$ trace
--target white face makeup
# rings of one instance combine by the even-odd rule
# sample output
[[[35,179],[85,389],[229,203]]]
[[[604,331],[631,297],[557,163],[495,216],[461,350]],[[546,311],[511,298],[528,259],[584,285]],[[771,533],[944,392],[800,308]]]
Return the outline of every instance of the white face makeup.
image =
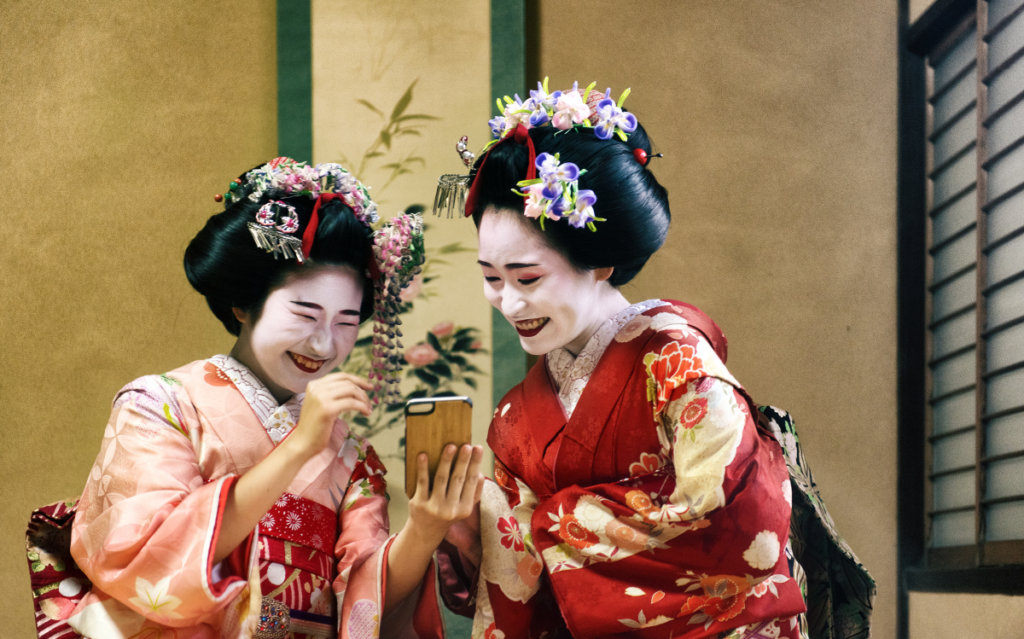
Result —
[[[283,402],[293,394],[304,392],[308,383],[325,375],[342,363],[351,351],[357,338],[363,281],[352,269],[345,267],[331,267],[314,269],[310,274],[291,278],[271,292],[255,325],[244,315],[242,331],[232,352],[233,356],[251,369],[265,384],[278,401]]]
[[[611,269],[579,271],[561,254],[544,242],[538,231],[514,218],[522,213],[496,213],[489,208],[482,217],[478,231],[479,247],[479,262],[483,271],[485,297],[517,330],[523,350],[534,355],[541,355],[564,346],[576,356],[604,321],[627,306],[628,302],[606,280],[611,274]]]

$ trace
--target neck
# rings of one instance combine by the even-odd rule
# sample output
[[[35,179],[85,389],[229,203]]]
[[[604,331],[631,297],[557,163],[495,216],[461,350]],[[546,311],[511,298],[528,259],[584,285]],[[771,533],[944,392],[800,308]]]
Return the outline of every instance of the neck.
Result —
[[[294,395],[292,391],[274,384],[260,365],[245,336],[245,328],[228,355],[246,366],[266,387],[279,404],[283,404]]]
[[[607,320],[614,317],[623,310],[630,306],[630,302],[621,294],[619,290],[607,284],[606,289],[598,298],[593,321],[578,337],[564,347],[575,357],[582,351],[593,336]]]

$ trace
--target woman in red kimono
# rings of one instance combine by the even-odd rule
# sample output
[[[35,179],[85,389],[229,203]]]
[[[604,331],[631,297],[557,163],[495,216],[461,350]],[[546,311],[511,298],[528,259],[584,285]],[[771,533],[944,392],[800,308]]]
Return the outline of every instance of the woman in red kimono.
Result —
[[[140,378],[118,392],[99,453],[79,505],[70,540],[75,571],[36,591],[40,636],[73,636],[63,623],[82,636],[182,639],[314,638],[436,635],[440,622],[430,561],[451,523],[468,515],[479,498],[481,447],[458,450],[449,445],[430,492],[424,455],[420,461],[418,490],[410,503],[409,524],[389,539],[384,469],[369,443],[349,430],[339,414],[355,410],[369,415],[372,398],[392,398],[385,387],[397,374],[384,339],[377,347],[376,384],[335,370],[351,352],[360,325],[375,309],[386,320],[400,289],[416,272],[422,253],[422,223],[417,217],[400,215],[374,234],[375,208],[362,184],[336,163],[310,166],[280,157],[239,177],[225,196],[225,210],[211,218],[185,251],[185,270],[190,282],[237,341],[229,354],[193,362],[168,373]],[[36,550],[32,582],[68,568],[67,562]],[[54,521],[67,514],[59,504],[45,515]]]
[[[606,94],[574,89],[548,94],[546,82],[525,101],[507,99],[503,116],[491,121],[496,137],[471,171],[465,212],[477,225],[485,296],[517,330],[524,351],[543,357],[498,404],[487,440],[495,454],[495,483],[485,486],[477,524],[463,526],[450,538],[464,553],[445,570],[447,602],[462,613],[474,613],[473,637],[480,639],[632,636],[663,639],[807,637],[806,577],[789,543],[795,484],[802,508],[817,498],[799,457],[791,422],[779,410],[758,408],[726,367],[726,339],[715,323],[697,308],[682,302],[657,299],[631,304],[621,292],[665,240],[670,220],[667,192],[650,171],[651,145],[643,127]],[[816,607],[811,636],[865,637],[873,583],[853,563],[854,596],[831,597],[826,615]],[[812,543],[827,558],[832,538],[818,535]],[[815,561],[815,579],[823,583],[831,566]]]

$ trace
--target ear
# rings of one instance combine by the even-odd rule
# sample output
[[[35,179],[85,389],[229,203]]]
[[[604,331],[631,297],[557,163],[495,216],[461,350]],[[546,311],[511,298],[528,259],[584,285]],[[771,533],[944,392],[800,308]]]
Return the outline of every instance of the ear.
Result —
[[[597,282],[606,281],[612,276],[614,271],[614,267],[603,267],[601,268],[593,269],[593,272]]]
[[[235,317],[240,323],[245,324],[249,321],[249,313],[237,307],[233,307],[232,311]]]

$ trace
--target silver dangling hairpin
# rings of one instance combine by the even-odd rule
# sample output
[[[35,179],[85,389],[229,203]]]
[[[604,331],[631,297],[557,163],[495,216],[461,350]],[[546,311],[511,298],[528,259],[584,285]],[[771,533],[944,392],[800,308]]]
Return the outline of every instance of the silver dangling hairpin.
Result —
[[[446,174],[440,176],[432,210],[433,215],[440,216],[443,210],[449,218],[461,216],[464,209],[469,182],[469,176],[460,174]],[[465,166],[471,167],[475,159],[475,154],[468,150],[468,136],[462,136],[456,146],[457,153]]]
[[[273,253],[275,258],[296,259],[300,264],[304,262],[301,239],[293,235],[299,228],[298,216],[295,208],[279,200],[271,200],[262,206],[256,214],[256,222],[247,223],[249,230],[257,246],[269,253]]]

